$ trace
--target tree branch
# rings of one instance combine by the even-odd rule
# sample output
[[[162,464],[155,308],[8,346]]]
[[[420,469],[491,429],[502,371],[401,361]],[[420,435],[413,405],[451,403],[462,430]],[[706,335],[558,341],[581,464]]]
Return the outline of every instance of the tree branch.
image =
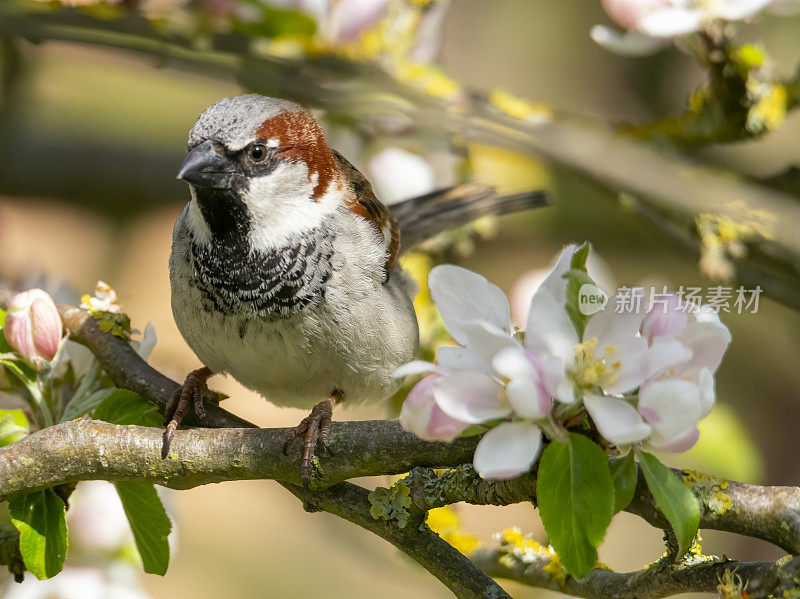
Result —
[[[790,596],[783,591],[797,591],[796,579],[800,571],[800,556],[787,556],[774,562],[741,562],[709,557],[695,563],[669,564],[662,560],[644,569],[626,573],[619,573],[606,569],[595,569],[580,581],[570,576],[559,576],[556,569],[548,568],[551,559],[543,554],[528,555],[523,559],[518,556],[495,550],[482,550],[471,556],[474,561],[491,576],[517,581],[527,585],[559,591],[566,594],[594,599],[654,599],[679,593],[696,592],[715,592],[726,572],[734,572],[748,583],[747,590],[751,598]]]
[[[699,166],[684,158],[659,153],[647,144],[617,135],[614,131],[554,117],[532,120],[519,119],[491,102],[484,93],[457,86],[452,96],[440,97],[421,91],[415,81],[399,81],[373,64],[355,62],[330,54],[293,60],[269,55],[254,55],[234,36],[216,35],[209,42],[213,50],[201,50],[187,37],[159,33],[141,16],[133,15],[104,21],[72,10],[27,13],[13,8],[4,11],[0,5],[0,35],[23,37],[34,41],[57,40],[111,47],[157,57],[162,63],[171,62],[237,78],[249,90],[280,96],[325,109],[334,119],[373,133],[414,135],[422,139],[448,140],[452,137],[538,155],[586,176],[612,189],[628,191],[669,216],[670,221],[690,228],[697,213],[707,213],[741,219],[742,209],[771,215],[770,229],[750,241],[750,245],[777,260],[791,274],[790,284],[800,280],[797,270],[800,242],[792,224],[800,220],[800,205],[793,196]],[[783,279],[773,280],[773,274],[758,261],[735,260],[758,272],[768,295],[796,309],[798,301]]]
[[[16,494],[31,492],[60,484],[88,480],[145,480],[171,488],[182,489],[229,480],[272,479],[300,485],[300,451],[294,451],[284,456],[282,448],[292,429],[179,429],[176,433],[168,457],[161,459],[162,429],[148,427],[115,425],[100,421],[84,419],[71,421],[43,429],[0,449],[0,501]],[[358,422],[333,422],[331,428],[331,445],[334,455],[314,459],[311,484],[314,488],[321,489],[355,477],[406,473],[415,466],[448,467],[471,461],[478,438],[458,439],[452,443],[435,443],[423,441],[411,433],[403,431],[397,421],[362,421]]]
[[[700,528],[730,532],[768,541],[793,554],[800,554],[800,489],[794,487],[760,486],[719,479],[703,475],[686,477],[684,471],[673,469],[674,474],[687,480],[700,504],[701,514]],[[430,468],[416,468],[402,481],[410,488],[410,496],[417,509],[426,510],[458,502],[482,505],[505,505],[529,501],[535,503],[536,487],[536,473],[529,473],[515,479],[503,481],[490,481],[480,478],[471,465],[466,464],[440,474]],[[670,530],[669,524],[657,506],[640,471],[634,498],[626,511],[639,516],[653,526],[665,530]]]
[[[299,456],[296,451],[284,456],[282,446],[292,429],[184,429],[177,431],[169,456],[161,460],[161,430],[156,428],[114,425],[99,421],[77,420],[46,428],[0,450],[0,499],[79,480],[145,480],[179,490],[229,480],[272,479],[299,485]],[[534,472],[509,481],[486,481],[469,465],[478,437],[459,438],[452,443],[425,442],[401,429],[397,421],[333,422],[331,440],[334,456],[314,460],[312,484],[318,490],[354,477],[410,473],[403,481],[409,488],[413,505],[421,512],[448,504],[463,502],[484,505],[502,505],[535,500],[536,476]],[[691,483],[702,509],[701,528],[732,532],[768,541],[792,553],[800,553],[800,489],[793,487],[765,487],[705,477],[701,483]],[[635,497],[626,510],[665,530],[670,528],[640,475]],[[440,475],[431,468],[456,467]]]
[[[305,509],[310,512],[325,511],[345,519],[383,538],[408,555],[439,579],[459,598],[476,599],[511,599],[509,595],[493,580],[466,557],[442,539],[425,524],[415,526],[410,524],[402,529],[394,523],[375,519],[371,516],[367,490],[350,483],[341,483],[323,491],[305,491],[302,487],[280,483],[302,501]]]

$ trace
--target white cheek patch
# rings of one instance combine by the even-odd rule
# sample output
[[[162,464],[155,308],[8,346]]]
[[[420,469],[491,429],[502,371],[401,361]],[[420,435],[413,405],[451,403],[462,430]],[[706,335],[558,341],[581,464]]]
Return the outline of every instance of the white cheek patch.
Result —
[[[331,201],[321,201],[315,202],[312,196],[314,185],[309,179],[307,165],[302,162],[283,161],[274,171],[265,176],[251,179],[248,191],[242,198],[247,206],[251,219],[249,239],[254,250],[267,250],[283,246],[318,226],[326,216],[335,210],[335,203]]]

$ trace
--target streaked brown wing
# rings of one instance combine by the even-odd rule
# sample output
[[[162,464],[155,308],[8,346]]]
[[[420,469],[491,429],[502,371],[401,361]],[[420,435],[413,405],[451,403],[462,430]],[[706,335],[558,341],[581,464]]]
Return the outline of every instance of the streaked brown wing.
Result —
[[[338,161],[344,176],[346,184],[350,186],[353,192],[348,204],[349,210],[368,221],[383,238],[386,249],[386,261],[384,266],[387,280],[397,258],[400,247],[400,230],[392,212],[377,199],[368,180],[346,159],[334,150],[334,155]]]

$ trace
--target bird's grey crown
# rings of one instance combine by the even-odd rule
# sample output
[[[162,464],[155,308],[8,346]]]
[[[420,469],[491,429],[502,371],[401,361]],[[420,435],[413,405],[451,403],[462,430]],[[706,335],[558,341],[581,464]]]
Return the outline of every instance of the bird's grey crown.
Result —
[[[301,110],[301,106],[287,100],[268,97],[256,94],[248,94],[232,97],[226,97],[216,102],[202,113],[189,133],[188,144],[190,148],[203,141],[211,139],[221,142],[231,151],[238,151],[253,141],[257,130],[264,121],[285,112]]]

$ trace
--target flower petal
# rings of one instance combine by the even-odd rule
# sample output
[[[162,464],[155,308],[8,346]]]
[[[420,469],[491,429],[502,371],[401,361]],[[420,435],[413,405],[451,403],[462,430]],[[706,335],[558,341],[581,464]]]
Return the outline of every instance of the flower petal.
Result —
[[[651,433],[651,428],[646,424],[633,406],[624,400],[613,397],[604,397],[588,393],[584,398],[584,404],[593,421],[604,438],[615,445],[624,445],[638,442],[646,438]]]
[[[539,427],[529,422],[512,422],[501,424],[487,432],[479,442],[474,455],[473,464],[475,469],[481,477],[488,479],[507,479],[516,477],[530,470],[538,455],[541,448],[541,431]]]
[[[469,351],[489,365],[496,354],[504,348],[516,346],[518,344],[511,335],[510,331],[500,329],[487,322],[474,321],[462,323],[461,328],[466,340],[464,344]]]
[[[567,375],[564,363],[560,358],[545,355],[540,357],[540,365],[542,381],[550,396],[562,403],[573,403],[575,400],[575,394],[571,383]]]
[[[628,30],[621,32],[603,25],[594,25],[590,31],[590,36],[598,45],[612,53],[622,56],[635,57],[652,55],[667,46],[669,42],[663,39],[648,36],[633,30]]]
[[[607,308],[593,315],[587,322],[583,337],[584,342],[594,338],[598,340],[597,346],[600,350],[604,346],[613,346],[628,342],[637,335],[645,317],[645,309],[618,312],[611,308],[620,305],[621,300],[619,294],[608,299]],[[647,294],[642,290],[641,295],[641,304],[647,305]],[[629,293],[640,293],[633,290]]]
[[[713,12],[715,17],[728,20],[739,20],[746,19],[754,15],[771,4],[772,0],[727,0],[717,3],[714,7]]]
[[[430,373],[430,372],[444,374],[444,370],[432,362],[421,360],[415,360],[402,365],[395,369],[392,375],[395,378],[402,378],[411,375]]]
[[[717,322],[709,321],[700,321],[689,324],[682,334],[678,336],[679,341],[692,351],[692,356],[681,371],[681,375],[691,377],[697,375],[702,368],[706,368],[714,374],[719,366],[731,340],[731,335],[726,326],[717,320]]]
[[[518,378],[511,381],[506,385],[506,391],[508,400],[516,414],[524,418],[534,420],[538,420],[546,417],[552,408],[553,404],[553,400],[546,391],[540,381],[533,379]]]
[[[436,403],[433,394],[433,387],[442,375],[435,374],[422,379],[412,388],[403,404],[400,414],[400,421],[403,428],[426,440],[451,440],[467,428],[468,424],[450,417],[441,410]]]
[[[706,416],[711,410],[715,404],[716,399],[715,388],[715,380],[712,372],[706,368],[702,368],[698,375],[698,385],[700,393],[701,413],[701,417]]]
[[[670,439],[665,439],[659,435],[655,434],[649,439],[649,443],[655,448],[661,451],[673,453],[678,453],[686,451],[695,445],[699,438],[699,429],[696,427],[685,432]]]
[[[697,31],[701,28],[707,16],[702,10],[676,7],[655,10],[643,17],[638,23],[637,30],[648,36],[659,38],[669,38]]]
[[[376,24],[380,19],[389,0],[340,0],[331,4],[332,8],[330,22],[336,29],[334,40],[338,42],[353,41],[364,31]]]
[[[646,420],[655,433],[664,439],[671,439],[687,431],[697,425],[701,417],[700,391],[696,384],[683,380],[665,380],[654,382],[642,388],[639,393],[638,411]]]
[[[647,351],[646,362],[647,360],[646,375],[648,379],[660,376],[668,369],[686,364],[690,359],[692,355],[691,350],[675,339],[671,339],[659,338]]]
[[[688,323],[688,315],[677,294],[668,294],[666,298],[659,300],[653,299],[653,305],[647,314],[642,324],[641,331],[651,344],[659,337],[674,337],[680,334],[686,327]]]
[[[462,328],[463,324],[469,322],[485,322],[510,335],[510,310],[508,302],[502,291],[483,277],[466,269],[454,265],[444,264],[433,268],[429,274],[428,281],[432,297],[450,335],[461,345],[466,345],[467,337]]]
[[[501,376],[511,379],[523,378],[524,379],[539,379],[531,355],[524,349],[518,345],[501,349],[492,359],[492,365],[495,371]]]
[[[571,362],[574,357],[574,345],[580,341],[565,308],[566,296],[566,282],[563,277],[569,268],[576,246],[570,245],[563,249],[551,270],[534,295],[531,301],[526,328],[525,345],[535,353],[552,353],[566,362]]]
[[[635,27],[642,17],[652,11],[669,5],[669,0],[602,0],[602,6],[609,17],[622,26],[627,29]]]
[[[157,342],[157,336],[155,328],[152,322],[148,322],[145,328],[143,335],[136,352],[143,360],[147,361]]]
[[[468,423],[479,423],[508,416],[511,412],[511,408],[507,401],[503,400],[499,397],[500,384],[485,374],[466,371],[456,371],[441,378],[433,387],[433,393],[437,403],[444,412],[453,418]]]
[[[456,346],[441,346],[436,353],[436,360],[439,367],[446,370],[465,370],[483,372],[489,375],[493,374],[493,370],[490,363],[484,357],[477,354],[464,347]]]
[[[643,384],[647,378],[648,364],[647,360],[648,350],[646,340],[641,337],[634,337],[624,341],[619,341],[616,346],[608,346],[601,348],[602,353],[598,357],[606,357],[607,361],[616,376],[611,382],[604,385],[604,390],[610,394],[619,394],[634,390]],[[614,348],[613,353],[607,353],[610,347]]]

